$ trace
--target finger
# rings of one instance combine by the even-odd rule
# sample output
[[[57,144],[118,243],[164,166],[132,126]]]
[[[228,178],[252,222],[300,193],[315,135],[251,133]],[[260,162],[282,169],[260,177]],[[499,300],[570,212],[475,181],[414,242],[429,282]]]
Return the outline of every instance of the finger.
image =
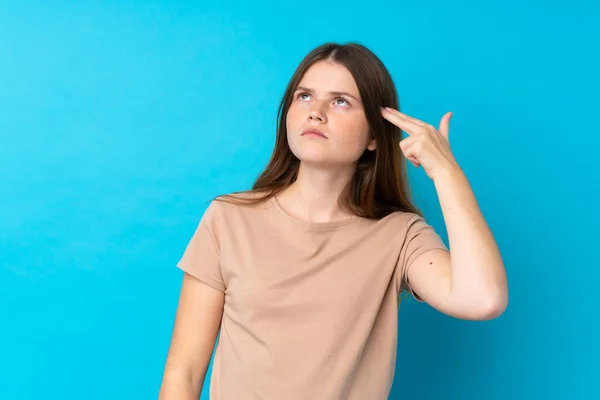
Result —
[[[416,158],[412,157],[406,159],[412,163],[410,164],[414,165],[417,169],[420,165],[420,164]]]
[[[385,107],[385,109],[392,113],[397,115],[410,121],[418,125],[424,126],[428,125],[426,123],[420,120],[410,116],[390,107]]]
[[[388,110],[382,108],[382,115],[385,119],[389,121],[410,135],[420,132],[422,128],[421,126]]]
[[[409,149],[414,142],[415,137],[411,136],[408,136],[400,141],[399,144],[402,151],[405,156],[408,156],[407,151],[408,153]]]
[[[449,137],[449,123],[452,116],[452,112],[447,112],[442,118],[439,127],[438,131],[444,138],[448,139]]]
[[[419,159],[417,157],[416,153],[414,152],[414,148],[413,144],[415,143],[414,136],[410,136],[400,141],[399,145],[402,152],[406,159],[410,161],[417,169],[420,165]]]

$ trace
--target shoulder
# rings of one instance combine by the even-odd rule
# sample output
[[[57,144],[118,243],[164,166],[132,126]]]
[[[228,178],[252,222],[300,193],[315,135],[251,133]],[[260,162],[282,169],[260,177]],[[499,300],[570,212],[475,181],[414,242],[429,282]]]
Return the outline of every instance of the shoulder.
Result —
[[[412,212],[396,211],[389,214],[385,217],[380,220],[387,224],[393,225],[397,229],[404,232],[408,231],[410,227],[417,223],[424,222],[424,218],[420,215],[416,213]]]
[[[393,243],[397,244],[403,242],[408,234],[411,226],[414,225],[414,221],[421,219],[420,215],[412,212],[394,211],[379,219],[371,219],[361,218],[362,222],[357,225],[357,229],[363,230],[387,243]]]
[[[246,214],[253,211],[252,210],[264,208],[264,205],[268,203],[268,193],[253,191],[247,191],[232,192],[220,195],[211,200],[206,210],[206,212],[210,217],[220,219],[224,218],[226,216],[230,217],[241,214]]]
[[[259,205],[266,202],[269,197],[268,193],[256,191],[249,190],[243,191],[233,192],[217,196],[211,202],[211,207],[216,208],[237,208],[247,206],[252,206]]]
[[[380,220],[377,224],[380,229],[385,232],[388,237],[393,238],[397,241],[402,242],[406,241],[418,236],[425,235],[437,235],[435,228],[427,222],[425,217],[417,213],[411,212],[397,211],[391,213]]]
[[[226,200],[224,199],[246,200],[250,201],[251,200],[258,200],[262,198],[268,197],[270,193],[265,191],[251,190],[242,190],[240,191],[231,192],[217,196],[215,199]]]

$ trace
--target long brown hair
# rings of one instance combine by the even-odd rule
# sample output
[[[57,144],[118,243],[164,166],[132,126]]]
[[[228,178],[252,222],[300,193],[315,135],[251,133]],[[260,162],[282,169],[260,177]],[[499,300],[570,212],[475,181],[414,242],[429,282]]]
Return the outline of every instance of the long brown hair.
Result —
[[[312,50],[300,63],[288,84],[278,109],[276,139],[273,153],[267,166],[257,179],[250,190],[236,192],[218,197],[214,199],[240,204],[257,204],[274,196],[292,184],[297,178],[300,162],[289,147],[287,138],[286,117],[293,99],[293,94],[307,70],[318,61],[325,60],[339,63],[347,68],[356,82],[371,133],[375,138],[378,147],[373,151],[366,150],[358,161],[355,174],[341,193],[338,201],[340,208],[357,216],[373,219],[379,219],[395,211],[413,212],[422,215],[416,206],[411,203],[406,170],[406,162],[399,146],[402,135],[401,130],[381,116],[380,107],[400,108],[394,83],[387,69],[378,57],[365,46],[354,42],[345,44],[326,43]]]

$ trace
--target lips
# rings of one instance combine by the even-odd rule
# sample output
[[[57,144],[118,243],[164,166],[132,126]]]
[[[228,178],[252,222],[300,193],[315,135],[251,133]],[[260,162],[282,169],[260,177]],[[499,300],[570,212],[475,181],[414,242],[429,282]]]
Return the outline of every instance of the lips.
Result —
[[[327,138],[325,134],[321,131],[319,129],[313,128],[308,128],[302,132],[302,136],[308,135],[315,136],[321,136],[319,137]]]

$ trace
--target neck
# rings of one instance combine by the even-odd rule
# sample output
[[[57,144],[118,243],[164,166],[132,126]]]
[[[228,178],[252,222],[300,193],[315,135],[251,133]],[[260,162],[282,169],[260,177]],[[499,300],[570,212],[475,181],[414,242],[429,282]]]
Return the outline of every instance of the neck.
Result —
[[[310,167],[301,163],[298,176],[295,182],[277,196],[278,202],[287,212],[301,219],[313,222],[328,222],[346,219],[349,215],[341,210],[338,205],[338,201],[340,194],[354,174],[354,169],[348,167],[336,170]]]

